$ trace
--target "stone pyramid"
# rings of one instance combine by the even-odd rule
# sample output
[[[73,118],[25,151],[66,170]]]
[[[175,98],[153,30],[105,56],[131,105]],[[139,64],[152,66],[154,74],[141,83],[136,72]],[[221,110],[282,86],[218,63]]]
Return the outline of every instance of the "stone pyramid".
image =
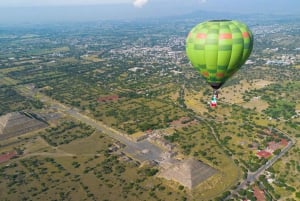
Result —
[[[190,189],[194,188],[195,187],[199,184],[204,181],[208,178],[216,173],[218,171],[213,168],[199,161],[192,159],[187,159],[176,164],[162,172],[160,175],[162,177],[169,180],[173,180],[178,182],[182,185]]]
[[[36,117],[38,116],[31,113],[23,112],[12,112],[14,113],[9,113],[0,117],[0,139],[3,139],[16,136],[19,135],[42,128],[47,126],[47,123]]]

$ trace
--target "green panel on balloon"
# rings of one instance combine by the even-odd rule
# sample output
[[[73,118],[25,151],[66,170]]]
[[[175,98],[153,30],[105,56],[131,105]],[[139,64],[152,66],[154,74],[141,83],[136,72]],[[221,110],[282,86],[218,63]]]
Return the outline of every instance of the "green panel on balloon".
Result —
[[[250,55],[253,48],[253,36],[247,25],[244,24],[238,21],[230,20],[214,20],[201,23],[197,25],[191,30],[189,35],[186,40],[186,53],[194,68],[202,75],[203,75],[209,84],[217,88],[221,87],[226,81],[231,76],[244,64]]]

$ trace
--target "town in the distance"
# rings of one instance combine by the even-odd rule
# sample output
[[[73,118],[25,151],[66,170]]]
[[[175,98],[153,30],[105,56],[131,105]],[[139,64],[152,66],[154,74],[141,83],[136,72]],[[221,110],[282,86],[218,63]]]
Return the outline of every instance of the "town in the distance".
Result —
[[[218,107],[211,108],[209,102],[213,92],[203,78],[192,67],[186,56],[185,45],[189,30],[199,22],[209,20],[213,16],[200,16],[193,14],[177,17],[145,20],[105,21],[82,23],[60,23],[16,26],[12,25],[0,25],[0,200],[95,200],[99,201],[146,200],[199,201],[248,200],[269,201],[273,200],[292,201],[300,200],[300,62],[300,20],[289,16],[230,15],[235,19],[245,22],[254,34],[254,45],[253,52],[245,64],[225,84],[219,91]]]

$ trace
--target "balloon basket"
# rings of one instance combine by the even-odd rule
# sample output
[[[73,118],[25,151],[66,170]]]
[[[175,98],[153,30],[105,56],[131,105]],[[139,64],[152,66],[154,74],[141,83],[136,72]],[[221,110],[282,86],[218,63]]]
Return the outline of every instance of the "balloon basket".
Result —
[[[213,108],[215,108],[217,106],[217,102],[218,94],[217,90],[214,89],[213,92],[213,96],[210,102],[210,106]]]

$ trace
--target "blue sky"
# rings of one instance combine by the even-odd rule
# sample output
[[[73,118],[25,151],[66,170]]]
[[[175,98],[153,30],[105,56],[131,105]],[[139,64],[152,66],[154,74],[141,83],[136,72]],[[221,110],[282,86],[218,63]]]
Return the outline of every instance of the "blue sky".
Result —
[[[300,15],[300,0],[0,0],[0,23],[18,22],[51,21],[58,21],[65,20],[80,21],[106,19],[134,19],[154,17],[180,15],[190,13],[197,11],[212,11],[232,13],[251,13],[280,14],[295,14]]]

